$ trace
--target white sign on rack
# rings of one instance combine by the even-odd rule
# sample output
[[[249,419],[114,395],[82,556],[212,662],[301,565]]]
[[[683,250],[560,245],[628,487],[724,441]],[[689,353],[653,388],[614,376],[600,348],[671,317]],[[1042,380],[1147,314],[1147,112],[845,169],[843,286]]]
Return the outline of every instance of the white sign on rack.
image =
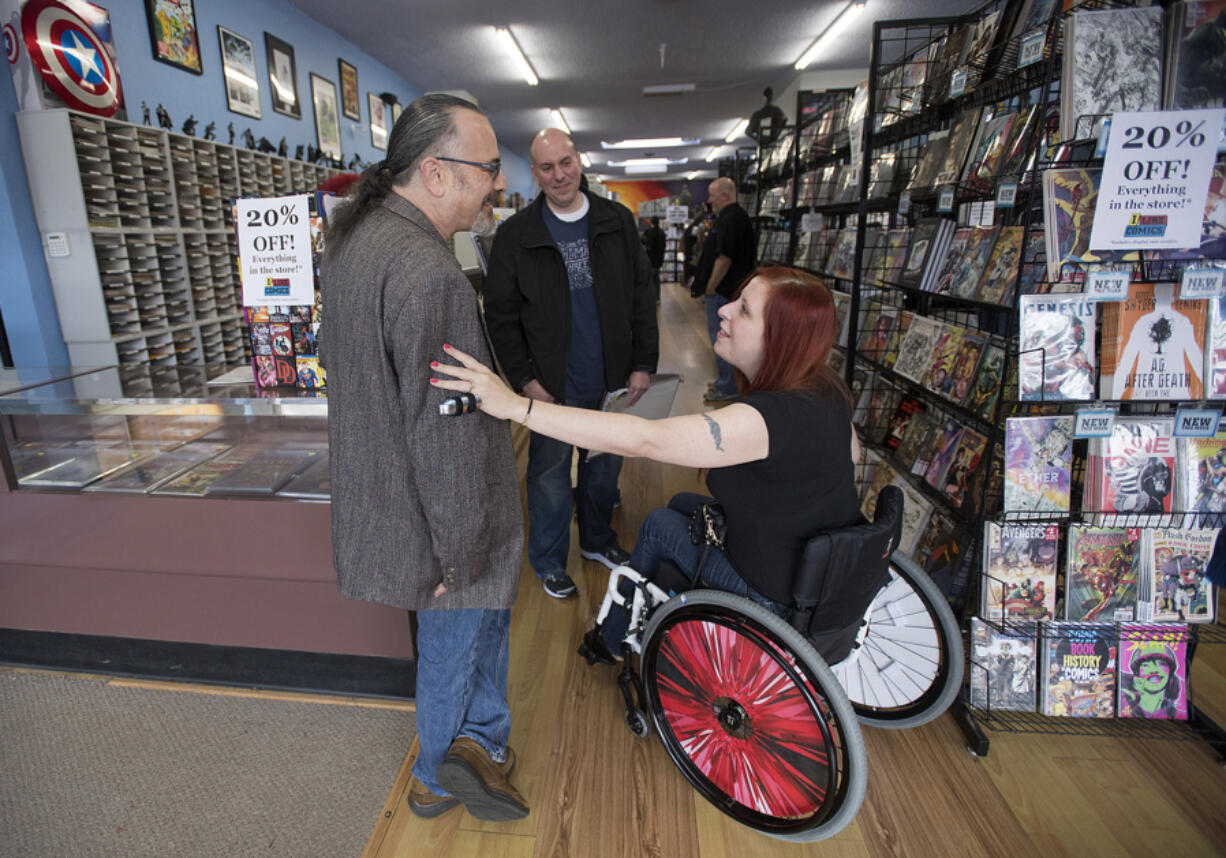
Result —
[[[801,231],[807,233],[821,231],[823,227],[823,215],[819,213],[808,212],[803,214],[801,220]]]
[[[1226,294],[1224,290],[1224,277],[1226,269],[1215,267],[1198,267],[1185,269],[1182,276],[1180,291],[1180,297],[1185,300],[1196,299],[1214,299]]]
[[[1122,301],[1126,299],[1130,280],[1130,275],[1128,271],[1099,270],[1089,272],[1086,276],[1083,292],[1088,299],[1102,301]]]
[[[688,218],[688,208],[683,205],[669,205],[667,208],[667,222],[670,224],[684,224]]]
[[[1209,184],[1216,159],[1218,139],[1226,109],[1114,113],[1089,244],[1090,250],[1175,249],[1199,246]]]
[[[314,280],[309,219],[309,194],[274,198],[240,199],[236,201],[236,213],[243,301],[244,306],[273,305],[310,305],[314,303]]]

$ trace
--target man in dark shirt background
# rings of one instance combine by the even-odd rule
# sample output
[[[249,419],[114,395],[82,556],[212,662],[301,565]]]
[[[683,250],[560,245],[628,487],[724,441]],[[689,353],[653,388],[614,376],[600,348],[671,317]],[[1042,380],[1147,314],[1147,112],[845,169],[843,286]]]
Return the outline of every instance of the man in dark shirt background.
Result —
[[[660,274],[665,255],[665,234],[660,226],[659,217],[651,217],[650,225],[643,234],[643,245],[653,272],[653,284],[657,301],[659,300],[660,290]]]
[[[708,329],[712,345],[716,342],[720,328],[719,310],[732,299],[741,283],[756,266],[756,241],[749,217],[736,200],[736,186],[729,177],[720,177],[712,182],[708,188],[709,200],[717,216],[714,227],[708,234],[698,269],[698,277],[706,276],[705,293]],[[737,393],[732,367],[717,356],[717,378],[703,398],[707,401],[725,401],[733,399]]]

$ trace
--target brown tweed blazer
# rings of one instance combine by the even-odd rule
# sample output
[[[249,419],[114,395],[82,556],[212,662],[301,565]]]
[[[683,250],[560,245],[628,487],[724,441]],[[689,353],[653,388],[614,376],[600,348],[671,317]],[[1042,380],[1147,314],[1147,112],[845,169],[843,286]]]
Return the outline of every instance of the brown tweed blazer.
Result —
[[[492,359],[480,326],[477,297],[444,239],[420,210],[393,192],[356,227],[342,247],[327,249],[321,273],[331,461],[333,549],[340,590],[347,597],[410,609],[504,609],[514,603],[525,532],[509,425],[480,413],[447,418],[437,411],[446,394],[428,384],[431,360],[446,362],[442,347],[445,341],[490,364]],[[448,593],[436,600],[431,594],[439,582],[447,583]]]

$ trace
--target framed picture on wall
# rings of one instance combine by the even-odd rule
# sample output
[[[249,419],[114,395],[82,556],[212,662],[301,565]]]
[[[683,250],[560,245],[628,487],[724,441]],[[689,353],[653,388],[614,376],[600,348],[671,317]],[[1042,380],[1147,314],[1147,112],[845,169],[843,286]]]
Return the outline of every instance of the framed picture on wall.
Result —
[[[200,47],[193,0],[144,0],[154,59],[198,75],[203,72]]]
[[[294,52],[292,46],[265,31],[265,38],[270,86],[270,95],[274,111],[297,119],[301,119],[301,108],[297,85]]]
[[[311,72],[310,77],[318,147],[321,151],[337,161],[342,158],[339,107],[336,86],[330,81]]]
[[[386,151],[390,126],[389,117],[390,112],[387,106],[378,95],[368,92],[368,104],[370,116],[370,129],[372,146],[378,149]]]
[[[403,109],[402,105],[398,101],[392,105],[391,112],[392,127],[398,121],[402,113]]]
[[[261,118],[258,83],[253,44],[250,40],[219,25],[218,34],[223,70],[223,81],[226,89],[227,105],[230,111],[254,118]]]
[[[358,121],[361,119],[360,102],[357,71],[355,67],[343,60],[338,58],[338,65],[340,85],[341,107],[342,114],[347,118]]]

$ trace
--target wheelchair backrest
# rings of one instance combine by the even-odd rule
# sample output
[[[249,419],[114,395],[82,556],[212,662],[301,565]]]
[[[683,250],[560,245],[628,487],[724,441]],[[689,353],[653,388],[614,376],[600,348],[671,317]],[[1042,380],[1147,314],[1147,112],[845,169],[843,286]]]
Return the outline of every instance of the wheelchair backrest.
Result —
[[[885,486],[878,495],[873,521],[821,532],[808,541],[793,583],[793,626],[807,637],[827,663],[836,664],[847,657],[855,640],[860,621],[876,594],[888,579],[890,557],[898,545],[902,527],[903,493],[897,486]]]

